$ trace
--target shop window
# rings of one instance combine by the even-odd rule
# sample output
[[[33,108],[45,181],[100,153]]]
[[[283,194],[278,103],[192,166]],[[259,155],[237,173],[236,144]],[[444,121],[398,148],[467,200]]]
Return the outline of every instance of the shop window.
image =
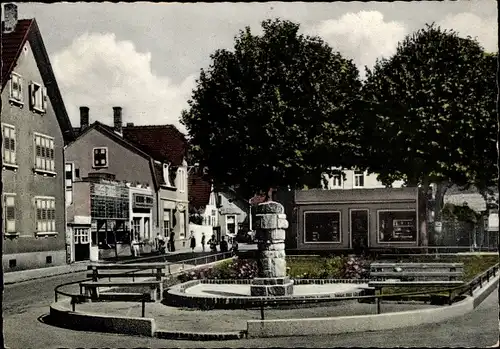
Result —
[[[378,216],[378,242],[417,242],[417,237],[416,214],[415,210],[380,210],[377,212]]]
[[[341,243],[341,228],[340,224],[341,220],[341,215],[340,211],[330,211],[326,212],[304,212],[304,221],[305,243]]]

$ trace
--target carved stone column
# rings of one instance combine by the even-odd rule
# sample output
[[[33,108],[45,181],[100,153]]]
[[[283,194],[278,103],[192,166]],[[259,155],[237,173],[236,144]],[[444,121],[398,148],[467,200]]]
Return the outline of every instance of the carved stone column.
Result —
[[[280,204],[272,201],[259,204],[256,210],[256,238],[258,246],[258,277],[253,280],[251,287],[251,296],[280,296],[291,295],[293,292],[293,281],[286,275],[285,244],[286,228],[288,228],[288,222],[284,213],[284,207]]]

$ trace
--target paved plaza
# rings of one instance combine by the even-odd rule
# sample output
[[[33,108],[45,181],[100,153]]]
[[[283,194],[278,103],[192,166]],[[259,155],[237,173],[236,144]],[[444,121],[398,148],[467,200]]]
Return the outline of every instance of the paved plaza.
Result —
[[[232,296],[238,297],[239,296],[250,296],[250,285],[228,284],[207,284],[202,283],[186,289],[186,294],[191,294],[201,296],[209,296],[218,295],[231,297]],[[293,295],[295,296],[323,294],[326,295],[336,293],[347,293],[359,291],[359,286],[367,286],[367,284],[313,284],[309,285],[294,285]]]
[[[260,309],[218,310],[203,310],[171,307],[158,303],[146,303],[146,317],[155,318],[157,330],[192,332],[230,332],[246,330],[248,320],[260,320]],[[277,309],[273,308],[265,309],[265,319],[291,319],[295,318],[348,316],[376,314],[376,304],[359,303],[355,301],[343,302],[331,303],[322,305],[316,304],[309,308],[299,308]],[[137,317],[141,317],[141,303],[111,302],[97,302],[76,305],[76,311],[88,313]],[[424,309],[438,307],[427,304],[408,303],[404,304],[390,303],[382,303],[382,313]]]

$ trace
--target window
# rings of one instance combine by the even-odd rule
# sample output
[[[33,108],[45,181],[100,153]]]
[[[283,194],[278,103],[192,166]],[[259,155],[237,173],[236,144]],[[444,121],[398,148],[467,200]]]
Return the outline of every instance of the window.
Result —
[[[163,164],[163,174],[165,185],[168,187],[172,187],[170,179],[170,165],[168,164]]]
[[[77,178],[80,178],[80,172],[78,168],[75,168],[74,170],[75,176],[73,177]]]
[[[47,100],[48,100],[46,88],[36,82],[32,82],[29,87],[30,105],[30,109],[34,111],[42,113],[46,112],[47,106]]]
[[[362,171],[355,171],[354,174],[354,187],[364,187],[364,172]]]
[[[10,125],[2,124],[3,140],[3,145],[2,143],[3,151],[3,166],[12,166],[16,167],[16,136],[15,127]]]
[[[90,240],[90,233],[88,228],[78,228],[74,229],[74,240],[75,244],[89,244]]]
[[[134,217],[132,223],[132,227],[134,236],[132,236],[132,238],[136,236],[141,236],[141,218],[138,218]]]
[[[378,242],[417,242],[416,214],[415,210],[378,210]]]
[[[4,235],[6,236],[13,235],[17,236],[16,227],[16,223],[15,200],[15,194],[4,194],[3,198],[4,200],[3,206],[4,208],[5,225],[4,226]]]
[[[227,216],[226,221],[226,228],[227,234],[232,235],[234,235],[236,232],[236,217],[234,216]]]
[[[35,198],[36,204],[36,229],[37,235],[46,235],[46,233],[56,234],[55,219],[55,198],[37,197],[39,198]]]
[[[331,183],[332,188],[341,188],[342,186],[342,179],[343,179],[341,174],[334,174],[331,179]]]
[[[39,134],[35,134],[35,172],[42,172],[46,174],[55,174],[54,147],[54,139],[51,137]]]
[[[66,189],[71,190],[74,178],[73,177],[73,164],[71,163],[66,163],[65,168],[65,183]]]
[[[100,147],[98,148],[94,148],[93,151],[93,167],[98,168],[103,168],[108,167],[108,148],[106,147]]]
[[[185,175],[186,171],[184,169],[180,168],[177,173],[178,179],[178,188],[180,192],[185,192],[186,188],[186,180]]]
[[[165,237],[168,237],[171,227],[171,210],[169,209],[164,209],[163,216],[163,232]]]
[[[304,212],[304,243],[341,243],[341,228],[340,224],[341,220],[341,213],[338,211],[327,211],[322,212]]]
[[[21,76],[21,75],[14,73],[11,74],[10,85],[10,95],[9,100],[11,104],[23,105],[24,98],[23,97],[23,80]]]

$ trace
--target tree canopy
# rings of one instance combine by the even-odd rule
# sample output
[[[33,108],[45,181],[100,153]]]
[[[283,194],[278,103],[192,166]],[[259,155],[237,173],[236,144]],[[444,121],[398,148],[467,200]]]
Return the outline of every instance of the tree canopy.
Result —
[[[206,176],[212,179],[216,188],[236,187],[246,195],[271,188],[286,188],[319,187],[322,172],[333,166],[353,166],[359,152],[360,134],[355,118],[354,103],[360,96],[361,83],[358,70],[351,60],[344,58],[319,38],[299,34],[299,24],[278,19],[262,21],[263,35],[254,35],[248,26],[236,36],[233,50],[217,50],[211,57],[212,63],[208,69],[202,70],[189,104],[189,109],[182,112],[181,121],[187,129],[191,146],[190,150],[192,158],[204,168]]]
[[[363,87],[364,100],[374,105],[365,114],[364,132],[368,141],[365,162],[372,172],[378,173],[382,181],[389,183],[397,179],[405,180],[409,185],[427,184],[431,182],[450,181],[460,185],[475,184],[482,187],[493,184],[496,177],[495,158],[496,91],[495,64],[496,56],[486,55],[477,41],[471,38],[462,38],[452,31],[447,31],[433,25],[409,35],[398,45],[396,53],[391,58],[378,60],[373,69],[367,71],[367,79]]]

